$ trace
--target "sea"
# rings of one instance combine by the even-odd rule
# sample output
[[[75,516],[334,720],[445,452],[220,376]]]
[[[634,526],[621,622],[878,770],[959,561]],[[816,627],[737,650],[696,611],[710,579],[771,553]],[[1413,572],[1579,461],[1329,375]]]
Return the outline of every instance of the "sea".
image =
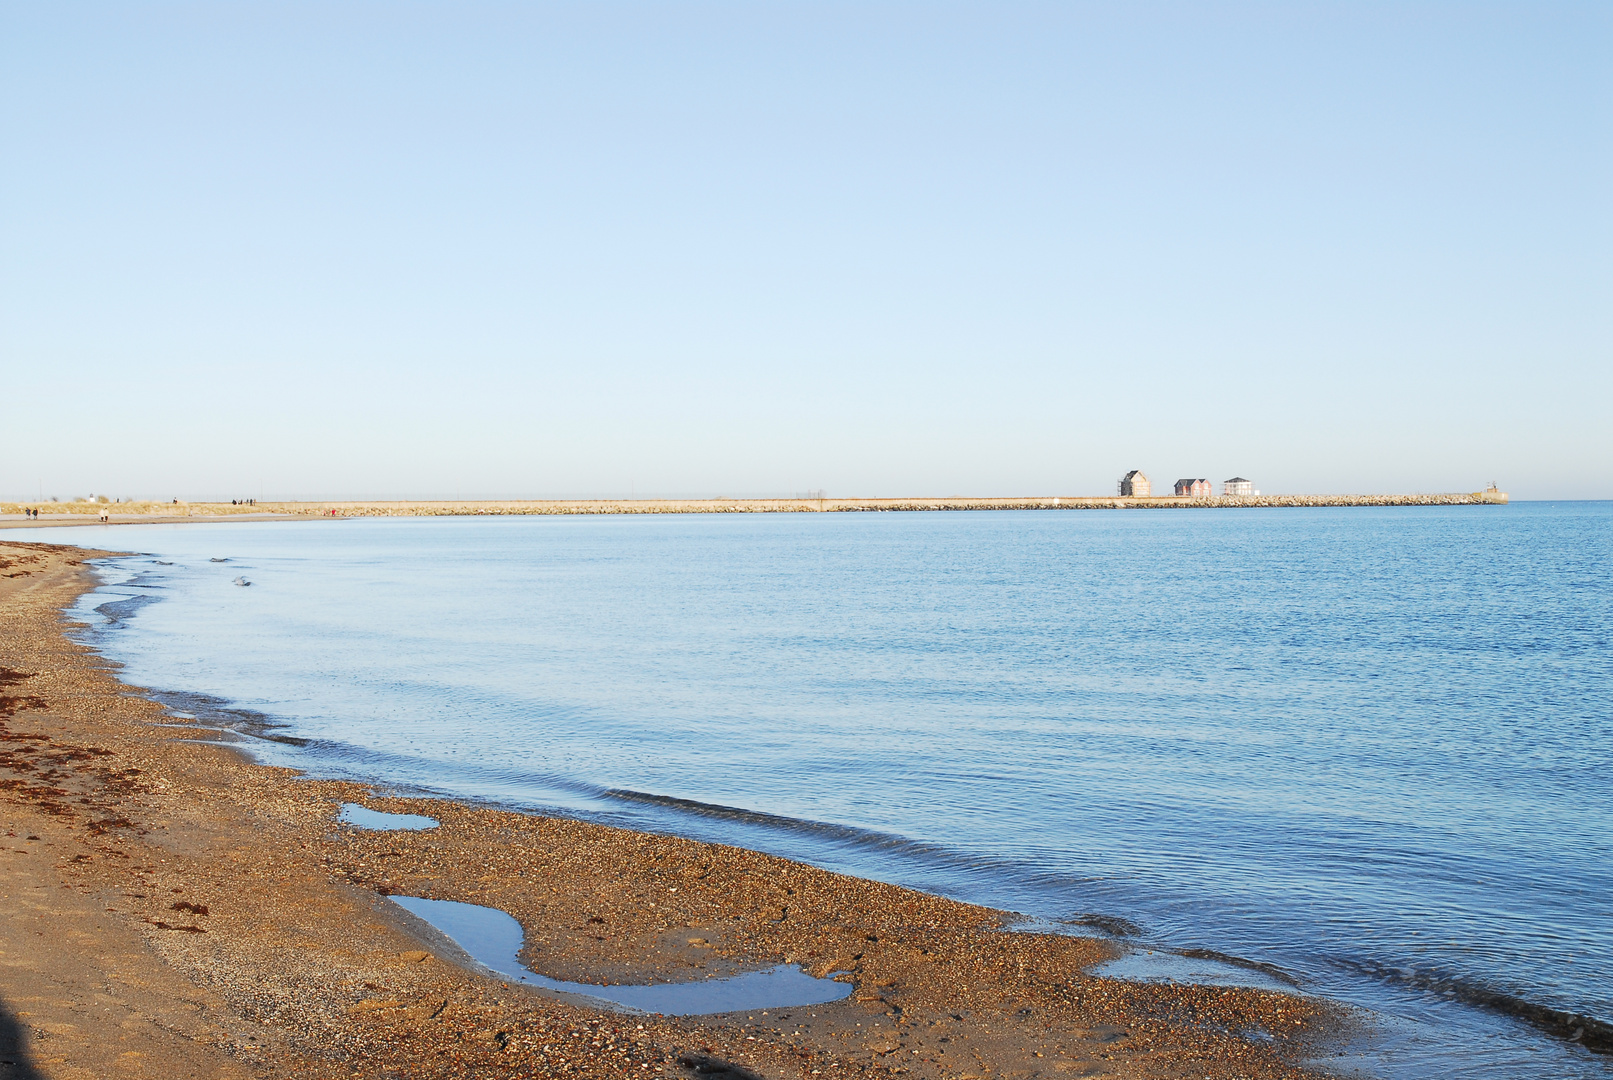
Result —
[[[1341,1074],[1382,1077],[1611,1078],[1613,1055],[1586,1049],[1613,1018],[1613,502],[1518,502],[1507,506],[481,517],[207,523],[13,531],[5,536],[140,552],[96,564],[103,585],[79,602],[80,636],[181,716],[203,719],[263,761],[373,785],[730,843],[1016,912],[1025,930],[1107,934],[1132,950],[1120,974],[1276,983],[1359,1008],[1363,1033],[1320,1064]]]

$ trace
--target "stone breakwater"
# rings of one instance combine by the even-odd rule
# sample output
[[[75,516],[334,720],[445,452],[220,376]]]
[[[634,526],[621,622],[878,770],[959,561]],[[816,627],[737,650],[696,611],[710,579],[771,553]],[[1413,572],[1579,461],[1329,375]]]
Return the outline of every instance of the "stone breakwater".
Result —
[[[84,503],[0,504],[0,515],[21,515],[24,507],[39,509],[40,517],[6,521],[9,526],[91,523],[104,512],[113,523],[235,518],[309,518],[723,513],[1151,509],[1501,505],[1509,500],[1505,492],[1345,495],[1273,495],[1199,498],[1179,497],[1057,496],[990,498],[724,499],[401,501],[261,502],[251,506],[214,503],[127,503],[102,506]]]

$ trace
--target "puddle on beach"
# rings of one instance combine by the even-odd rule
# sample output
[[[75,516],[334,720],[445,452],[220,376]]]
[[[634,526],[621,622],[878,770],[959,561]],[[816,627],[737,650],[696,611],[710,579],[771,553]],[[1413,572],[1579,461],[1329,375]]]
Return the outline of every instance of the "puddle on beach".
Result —
[[[343,803],[338,818],[340,822],[368,830],[381,831],[403,830],[412,831],[426,830],[438,827],[439,823],[436,819],[424,815],[389,813],[371,810],[355,803]]]
[[[791,964],[727,977],[686,982],[643,985],[598,985],[550,979],[528,970],[516,959],[524,938],[519,922],[499,909],[459,902],[391,895],[390,900],[440,931],[480,964],[509,981],[582,997],[615,1009],[667,1015],[695,1015],[822,1004],[844,998],[853,991],[850,984],[815,978]]]

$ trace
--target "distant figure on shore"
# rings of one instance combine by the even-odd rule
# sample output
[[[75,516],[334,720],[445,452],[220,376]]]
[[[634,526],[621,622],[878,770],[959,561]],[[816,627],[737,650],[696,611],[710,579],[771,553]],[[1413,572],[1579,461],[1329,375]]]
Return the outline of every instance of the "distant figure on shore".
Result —
[[[1151,482],[1141,470],[1130,470],[1119,482],[1119,494],[1124,497],[1151,497]]]

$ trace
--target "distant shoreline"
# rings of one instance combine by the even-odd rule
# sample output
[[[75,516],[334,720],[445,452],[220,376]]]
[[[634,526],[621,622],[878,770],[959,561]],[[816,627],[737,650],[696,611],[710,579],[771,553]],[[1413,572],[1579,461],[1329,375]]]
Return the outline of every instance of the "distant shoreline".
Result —
[[[661,514],[1128,509],[1173,509],[1507,505],[1507,493],[1487,491],[1470,493],[1184,497],[1073,496],[814,499],[674,499],[366,501],[260,502],[255,504],[205,503],[0,503],[0,528],[98,524],[104,510],[110,524],[160,523],[236,519],[273,520],[368,517],[598,515]],[[24,508],[40,510],[39,518],[22,517]]]

